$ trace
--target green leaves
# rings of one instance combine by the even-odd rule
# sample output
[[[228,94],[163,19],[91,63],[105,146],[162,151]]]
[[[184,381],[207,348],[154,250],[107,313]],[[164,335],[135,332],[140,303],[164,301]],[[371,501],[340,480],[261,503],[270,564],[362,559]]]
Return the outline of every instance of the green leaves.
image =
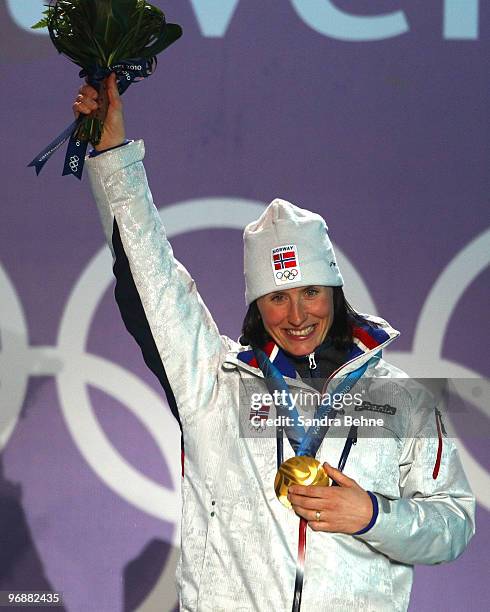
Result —
[[[156,39],[156,40],[142,50],[140,56],[147,58],[155,56],[161,52],[181,36],[181,31],[180,26],[173,24],[167,24],[165,28]]]
[[[48,20],[49,22],[48,16],[44,17],[40,21],[35,24],[31,26],[31,29],[39,29],[48,27]],[[41,14],[48,15],[49,11],[46,10]]]
[[[117,24],[113,16],[113,4],[117,3],[117,0],[96,0],[89,0],[95,4],[95,20],[93,24],[93,31],[94,37],[106,56],[106,51],[108,51],[116,44],[120,36],[120,31]]]
[[[130,19],[136,10],[137,0],[117,0],[112,3],[112,7],[113,17],[119,28],[121,32],[125,32],[129,28],[130,24]]]
[[[106,67],[123,59],[148,58],[155,56],[180,37],[182,33],[180,26],[166,23],[164,13],[158,8],[143,0],[55,0],[44,12],[45,17],[32,27],[37,28],[47,27],[52,41],[57,50],[67,56],[82,68],[89,69],[95,65]]]
[[[59,52],[65,55],[89,74],[94,74],[97,68],[108,68],[123,60],[151,59],[166,48],[181,36],[182,31],[179,25],[166,23],[164,13],[158,8],[143,0],[52,0],[44,12],[45,17],[31,27],[36,28],[47,27],[53,44]],[[94,144],[98,143],[102,133],[104,117],[89,115],[81,123],[78,130],[78,137],[91,140]]]

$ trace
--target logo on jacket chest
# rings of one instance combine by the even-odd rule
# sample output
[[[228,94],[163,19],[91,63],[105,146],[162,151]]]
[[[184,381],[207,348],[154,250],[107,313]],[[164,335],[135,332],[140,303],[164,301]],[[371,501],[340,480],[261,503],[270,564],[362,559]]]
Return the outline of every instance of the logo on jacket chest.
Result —
[[[380,413],[390,415],[395,415],[397,408],[388,404],[376,404],[365,400],[359,405],[355,405],[355,411],[367,411]]]
[[[263,405],[258,408],[251,407],[249,418],[250,429],[257,431],[264,431],[266,427],[266,422],[269,417],[270,409],[270,405]]]

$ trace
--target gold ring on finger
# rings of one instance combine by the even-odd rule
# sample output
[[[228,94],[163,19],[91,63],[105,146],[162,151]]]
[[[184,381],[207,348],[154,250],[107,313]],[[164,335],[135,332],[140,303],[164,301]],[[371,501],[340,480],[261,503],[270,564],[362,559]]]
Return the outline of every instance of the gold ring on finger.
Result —
[[[321,515],[321,511],[319,511],[317,510],[315,514],[316,518],[316,521],[319,522],[320,522]]]

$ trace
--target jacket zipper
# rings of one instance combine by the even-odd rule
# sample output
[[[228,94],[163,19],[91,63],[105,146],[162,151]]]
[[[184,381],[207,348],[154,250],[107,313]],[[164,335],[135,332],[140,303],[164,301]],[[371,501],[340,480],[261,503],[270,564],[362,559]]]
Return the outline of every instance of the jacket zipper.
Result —
[[[365,357],[369,353],[373,353],[373,355],[380,351],[384,350],[385,345],[391,341],[397,338],[398,336],[393,337],[388,340],[374,349],[372,349],[367,353],[363,353],[363,355],[356,356],[340,366],[329,376],[324,385],[322,392],[324,392],[332,379],[340,373],[343,369],[361,359],[361,357]],[[231,359],[225,362],[233,364],[236,367],[238,367],[250,372],[256,374],[258,367],[250,366],[248,364],[244,363],[237,359],[235,360]],[[263,373],[259,375],[263,378]],[[370,358],[373,356],[371,354]]]
[[[312,370],[313,370],[317,368],[317,365],[315,359],[315,354],[313,351],[312,353],[308,355],[309,363],[309,369]]]

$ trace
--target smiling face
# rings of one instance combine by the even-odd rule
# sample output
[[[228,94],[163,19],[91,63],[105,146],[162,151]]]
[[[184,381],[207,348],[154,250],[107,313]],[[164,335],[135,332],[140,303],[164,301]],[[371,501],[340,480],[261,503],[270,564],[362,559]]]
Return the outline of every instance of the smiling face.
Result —
[[[324,286],[307,286],[272,292],[258,299],[257,304],[265,329],[277,344],[292,355],[303,356],[312,353],[324,340],[332,324],[334,312],[333,299],[333,288]]]

